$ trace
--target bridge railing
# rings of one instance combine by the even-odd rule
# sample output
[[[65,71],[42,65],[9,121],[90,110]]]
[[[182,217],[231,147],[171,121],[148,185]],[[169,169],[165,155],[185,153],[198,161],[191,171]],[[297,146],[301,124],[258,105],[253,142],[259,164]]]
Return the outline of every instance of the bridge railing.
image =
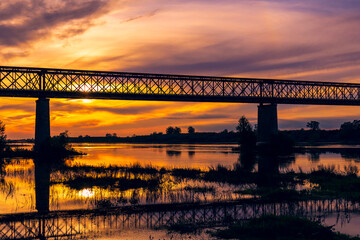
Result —
[[[36,97],[40,95],[47,97],[88,98],[138,99],[147,100],[207,101],[222,102],[254,102],[277,103],[306,104],[325,104],[360,105],[360,84],[305,81],[277,80],[267,79],[243,78],[212,77],[202,76],[176,75],[136,73],[90,71],[32,68],[0,67],[0,94],[4,96],[15,96]]]

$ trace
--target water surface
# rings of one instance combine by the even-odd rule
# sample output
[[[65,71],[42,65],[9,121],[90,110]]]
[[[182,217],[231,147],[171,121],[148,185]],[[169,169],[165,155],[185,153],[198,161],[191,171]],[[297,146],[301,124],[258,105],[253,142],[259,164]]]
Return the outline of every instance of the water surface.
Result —
[[[66,177],[68,175],[77,173],[65,173],[57,170],[50,173],[42,188],[37,187],[38,192],[48,189],[49,197],[41,200],[48,201],[50,211],[59,210],[91,209],[103,206],[123,206],[137,204],[218,201],[238,199],[248,197],[234,192],[242,187],[228,184],[202,182],[194,180],[184,180],[168,179],[167,185],[160,190],[138,189],[122,190],[110,188],[88,187],[82,188],[70,187],[61,183],[56,183],[57,179]],[[231,168],[237,165],[247,164],[248,171],[257,171],[259,159],[249,162],[245,162],[240,154],[231,150],[238,145],[218,144],[73,144],[76,150],[87,153],[83,156],[77,156],[67,160],[66,164],[72,166],[80,165],[93,166],[132,166],[138,164],[144,166],[150,166],[169,169],[176,168],[195,168],[204,170],[221,165]],[[46,177],[46,171],[39,166],[35,167],[33,160],[29,159],[13,158],[15,159],[7,159],[0,169],[0,214],[8,214],[32,212],[36,212],[37,200],[35,191],[36,185],[35,176],[36,171],[41,179]],[[283,158],[277,168],[281,171],[309,172],[320,165],[327,166],[334,166],[336,170],[340,172],[350,165],[360,167],[359,155],[355,154],[343,153],[338,151],[335,153],[322,151],[314,153],[299,153]],[[336,230],[354,235],[360,234],[360,230],[353,225],[358,223],[358,215],[353,213],[353,217],[340,222],[338,217],[331,215],[323,220],[327,225],[335,225]],[[334,147],[338,149],[357,148],[358,146],[336,145],[338,146],[322,146],[318,148]],[[153,235],[160,238],[165,238],[166,232],[156,231]],[[205,188],[213,190],[204,193],[192,189]],[[140,230],[136,236],[146,235],[152,232]],[[100,239],[118,239],[119,235],[115,234],[115,238],[111,236],[104,236]],[[133,236],[134,232],[130,231],[126,233]],[[145,179],[149,177],[145,175],[140,175]]]

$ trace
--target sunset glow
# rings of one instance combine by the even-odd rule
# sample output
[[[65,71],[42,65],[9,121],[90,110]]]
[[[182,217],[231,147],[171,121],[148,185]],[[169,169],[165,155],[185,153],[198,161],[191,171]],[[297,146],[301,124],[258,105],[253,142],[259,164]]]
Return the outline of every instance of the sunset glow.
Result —
[[[360,30],[360,2],[356,0],[342,1],[329,0],[311,1],[277,1],[228,0],[222,1],[138,0],[134,1],[94,0],[67,1],[47,0],[33,1],[5,0],[0,2],[0,65],[93,70],[227,76],[346,82],[360,83]],[[257,116],[257,104],[249,104],[127,101],[123,100],[84,100],[50,99],[52,136],[69,129],[70,136],[88,135],[103,136],[107,133],[115,133],[119,136],[129,136],[164,131],[167,126],[180,126],[185,133],[188,126],[193,126],[198,131],[220,131],[224,129],[235,130],[236,123],[243,114],[255,125]],[[305,128],[307,120],[319,120],[321,128],[338,128],[342,122],[359,119],[360,109],[356,107],[301,105],[278,105],[279,129]],[[8,138],[33,138],[35,122],[35,98],[3,98],[0,107],[1,120],[5,123]],[[86,84],[78,87],[85,93],[91,91]]]

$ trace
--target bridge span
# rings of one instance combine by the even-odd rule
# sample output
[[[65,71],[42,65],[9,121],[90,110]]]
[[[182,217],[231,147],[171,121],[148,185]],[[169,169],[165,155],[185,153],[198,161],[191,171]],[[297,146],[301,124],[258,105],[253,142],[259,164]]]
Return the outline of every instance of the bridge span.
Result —
[[[350,221],[350,213],[358,212],[359,204],[339,199],[337,200],[314,200],[294,202],[268,203],[226,202],[202,203],[152,205],[142,205],[126,206],[109,209],[105,209],[58,211],[54,211],[43,213],[22,213],[16,214],[0,215],[0,240],[41,239],[84,239],[93,238],[104,233],[120,233],[130,229],[155,229],[176,224],[198,224],[196,225],[211,227],[240,220],[244,221],[265,215],[287,215],[300,217],[323,221],[328,215],[337,214],[340,219],[341,223]]]
[[[117,99],[122,100],[186,101],[203,102],[259,103],[258,112],[258,137],[260,142],[268,141],[271,135],[277,132],[277,104],[305,104],[328,105],[360,105],[360,84],[350,83],[286,80],[247,78],[219,77],[182,75],[97,71],[75,70],[0,66],[0,97],[26,97],[37,98],[36,107],[35,143],[38,145],[50,136],[49,105],[49,98]]]

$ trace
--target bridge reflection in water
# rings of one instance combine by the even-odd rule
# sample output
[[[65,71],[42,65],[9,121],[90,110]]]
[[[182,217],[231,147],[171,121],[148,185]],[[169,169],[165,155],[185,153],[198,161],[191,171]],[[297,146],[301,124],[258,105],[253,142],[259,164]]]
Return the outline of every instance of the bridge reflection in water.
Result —
[[[291,215],[316,219],[323,219],[329,214],[341,212],[351,212],[359,209],[359,203],[353,204],[343,200],[320,200],[318,201],[284,202],[285,203],[263,203],[259,204],[247,203],[215,203],[199,205],[189,205],[185,204],[177,205],[153,205],[133,207],[124,207],[113,209],[109,209],[78,211],[67,211],[43,213],[31,213],[4,215],[0,217],[0,239],[72,239],[97,235],[102,232],[111,231],[119,231],[127,229],[144,228],[155,228],[178,223],[214,224],[237,220],[245,220],[267,214],[284,215]]]
[[[49,211],[49,192],[51,167],[44,161],[37,159],[35,163],[36,212],[0,215],[0,239],[70,239],[85,238],[102,235],[101,233],[114,232],[120,232],[127,229],[150,229],[180,223],[190,223],[211,225],[224,223],[236,220],[245,220],[267,214],[282,215],[291,215],[322,220],[328,215],[342,212],[349,213],[359,210],[359,203],[354,203],[343,200],[328,200],[270,203],[263,202],[261,203],[248,200],[237,200],[225,202],[200,203],[156,204],[125,206],[120,207],[88,210],[54,211]],[[258,156],[258,173],[263,176],[263,182],[270,182],[271,174],[278,172],[277,162],[264,156]],[[248,160],[242,159],[243,167],[251,169],[253,167],[245,165]],[[277,184],[273,182],[269,184]]]

